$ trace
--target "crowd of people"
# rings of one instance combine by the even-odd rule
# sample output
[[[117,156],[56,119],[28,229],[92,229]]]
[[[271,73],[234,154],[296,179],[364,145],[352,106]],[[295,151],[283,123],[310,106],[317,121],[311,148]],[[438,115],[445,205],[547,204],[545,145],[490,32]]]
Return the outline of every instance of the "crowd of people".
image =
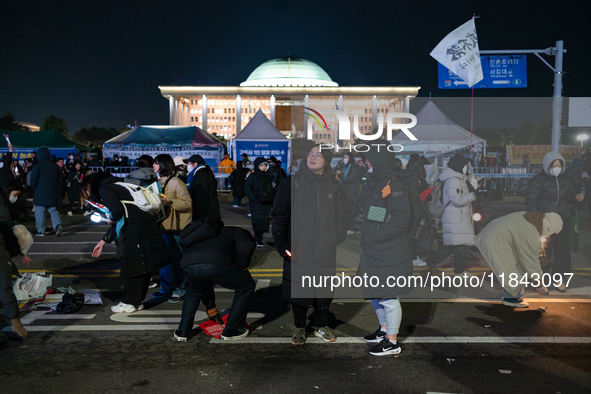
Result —
[[[566,161],[557,153],[548,153],[544,159],[543,171],[530,181],[526,193],[526,210],[489,221],[487,227],[477,228],[473,215],[484,203],[468,159],[460,155],[453,156],[439,177],[439,196],[426,181],[425,158],[414,154],[405,164],[381,144],[374,144],[368,151],[359,155],[348,151],[334,169],[332,152],[315,145],[308,150],[296,173],[288,178],[277,159],[258,157],[252,162],[245,153],[236,164],[226,155],[220,165],[229,176],[233,197],[232,207],[241,207],[244,196],[248,198],[253,234],[243,228],[225,225],[221,218],[216,179],[212,170],[199,154],[186,158],[161,154],[153,158],[145,154],[136,161],[136,169],[122,179],[108,172],[89,173],[73,156],[52,159],[47,148],[38,149],[27,186],[17,175],[14,162],[6,155],[0,175],[0,222],[13,224],[18,210],[12,209],[29,185],[32,192],[38,236],[45,236],[45,215],[49,211],[55,236],[61,236],[61,205],[67,192],[69,215],[86,200],[104,205],[106,218],[111,226],[94,248],[92,256],[98,259],[106,243],[117,241],[122,251],[121,272],[123,291],[120,303],[110,309],[115,313],[131,313],[142,309],[149,287],[155,286],[154,277],[158,272],[160,289],[151,295],[174,303],[183,301],[181,322],[172,337],[184,342],[190,337],[197,309],[202,302],[210,319],[222,324],[213,289],[218,284],[236,292],[222,335],[223,340],[235,340],[247,336],[246,317],[256,284],[247,269],[256,250],[264,246],[263,235],[271,230],[275,247],[283,259],[282,296],[291,304],[295,328],[291,335],[293,345],[304,345],[308,318],[313,335],[328,343],[337,340],[335,331],[329,326],[328,313],[334,294],[329,288],[302,289],[302,276],[311,274],[322,276],[336,275],[337,247],[351,234],[360,231],[360,258],[357,276],[411,276],[415,265],[434,267],[450,254],[454,256],[454,275],[468,277],[467,264],[471,250],[477,247],[496,274],[540,275],[544,272],[563,275],[571,269],[568,233],[571,209],[584,203],[584,180],[565,173]],[[399,297],[412,291],[410,284],[384,289],[364,286],[364,297],[370,299],[376,314],[377,330],[364,338],[375,345],[369,352],[376,356],[398,354],[402,351],[397,339],[403,315]],[[411,195],[420,195],[425,208],[435,199],[444,207],[441,219],[443,238],[437,250],[422,249],[408,237],[417,208]],[[524,286],[505,283],[502,304],[512,307],[528,307],[523,298]],[[158,203],[166,214],[158,220],[138,202],[154,184],[157,188]],[[8,316],[19,319],[10,293],[3,273],[1,301]],[[554,264],[540,264],[541,235],[548,238],[544,246],[546,256],[555,253]],[[13,249],[0,257],[8,261],[21,252]],[[564,280],[555,286],[557,291],[566,291]],[[543,295],[550,290],[541,284],[536,290]],[[13,324],[18,334],[23,325]]]

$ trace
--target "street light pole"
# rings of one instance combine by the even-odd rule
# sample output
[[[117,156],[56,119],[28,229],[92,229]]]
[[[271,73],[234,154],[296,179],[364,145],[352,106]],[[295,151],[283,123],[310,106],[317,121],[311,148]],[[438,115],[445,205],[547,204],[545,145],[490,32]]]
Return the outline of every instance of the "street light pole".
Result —
[[[552,138],[552,151],[558,153],[559,149],[561,130],[562,104],[563,102],[562,93],[562,78],[563,72],[562,68],[563,62],[563,40],[556,41],[555,54],[554,83],[553,106]]]

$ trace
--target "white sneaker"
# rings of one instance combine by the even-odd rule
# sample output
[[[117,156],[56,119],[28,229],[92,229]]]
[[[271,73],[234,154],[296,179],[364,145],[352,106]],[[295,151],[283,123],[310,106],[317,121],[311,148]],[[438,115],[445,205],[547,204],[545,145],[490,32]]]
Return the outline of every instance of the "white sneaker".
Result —
[[[236,205],[233,205],[234,208],[238,208],[240,206]]]
[[[246,216],[251,217],[251,213],[250,213]]]
[[[347,233],[349,235],[353,234],[356,232],[353,230],[348,230]]]
[[[73,215],[72,211],[68,211],[67,214],[69,216],[73,216]]]
[[[143,305],[141,305],[137,308],[133,305],[120,302],[119,304],[111,307],[111,311],[114,313],[132,313],[143,309]]]
[[[426,262],[422,260],[417,256],[417,259],[413,260],[413,266],[418,267],[423,267],[427,266],[427,264]]]

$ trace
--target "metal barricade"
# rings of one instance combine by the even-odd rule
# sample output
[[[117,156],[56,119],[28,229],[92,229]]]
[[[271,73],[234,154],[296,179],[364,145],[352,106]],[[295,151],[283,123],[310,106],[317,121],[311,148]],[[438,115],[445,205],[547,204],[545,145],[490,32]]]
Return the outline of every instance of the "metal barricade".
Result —
[[[497,167],[473,167],[475,177],[479,180],[480,186],[486,188],[490,185],[490,181],[494,179],[504,192],[523,192],[526,190],[529,180],[538,173],[532,172],[527,173],[527,169],[523,168]],[[447,167],[439,167],[439,174]]]
[[[233,190],[229,180],[230,175],[234,169],[227,167],[211,167],[217,182],[217,189],[218,193],[229,193]]]

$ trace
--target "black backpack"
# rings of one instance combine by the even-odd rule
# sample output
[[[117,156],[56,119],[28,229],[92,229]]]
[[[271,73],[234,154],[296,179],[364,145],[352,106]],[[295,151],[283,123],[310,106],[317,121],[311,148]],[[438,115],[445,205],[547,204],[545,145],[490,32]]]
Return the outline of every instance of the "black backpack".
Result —
[[[414,248],[429,251],[433,244],[436,230],[432,225],[432,219],[429,211],[421,199],[420,194],[413,187],[409,186],[409,201],[411,217],[409,225],[407,229],[409,242]],[[404,178],[396,174],[392,178],[402,180],[406,184]]]
[[[256,190],[256,197],[257,201],[261,204],[272,204],[274,201],[274,191],[271,179],[267,176],[262,176],[259,180]]]

